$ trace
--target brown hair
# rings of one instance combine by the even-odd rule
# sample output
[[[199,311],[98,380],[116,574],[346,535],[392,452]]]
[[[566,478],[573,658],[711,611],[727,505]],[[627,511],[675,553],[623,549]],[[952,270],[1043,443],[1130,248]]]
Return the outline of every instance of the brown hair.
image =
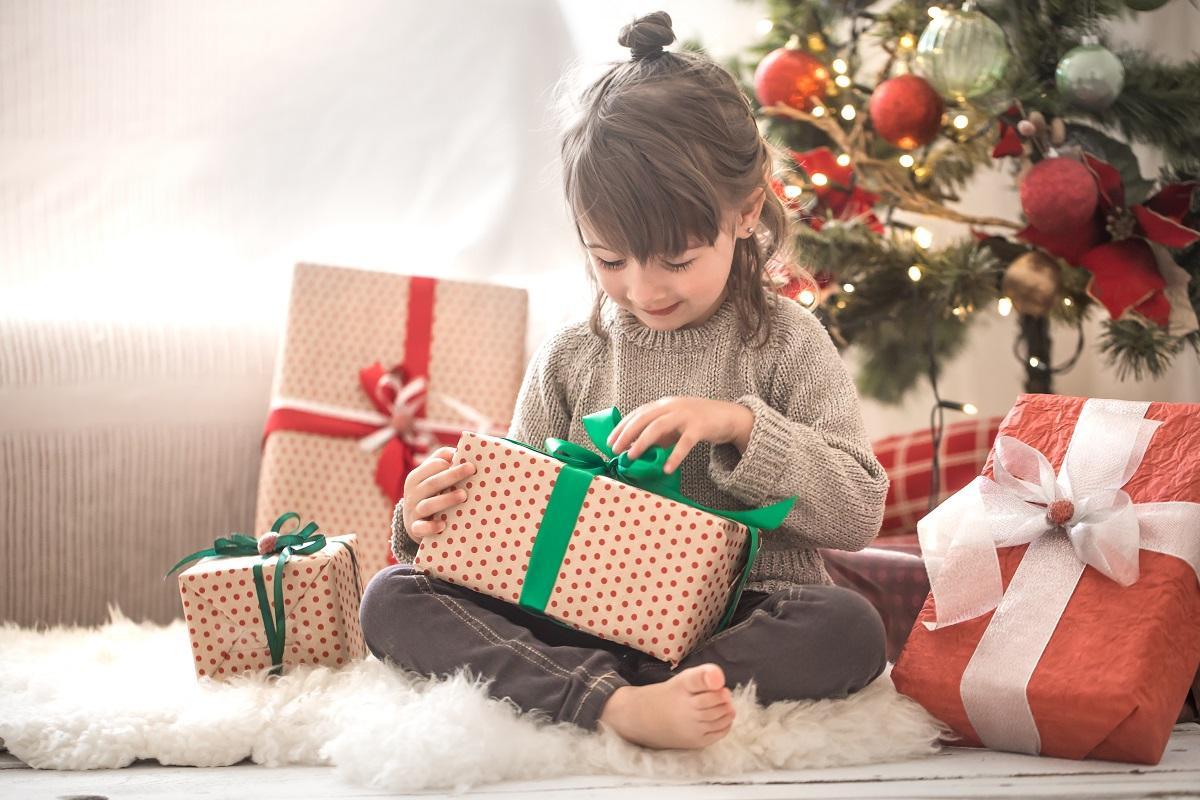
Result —
[[[614,65],[584,92],[578,115],[567,125],[562,142],[565,197],[576,221],[585,220],[607,245],[644,263],[648,257],[678,254],[697,238],[711,245],[716,241],[725,214],[740,207],[752,190],[760,186],[766,195],[755,236],[737,239],[727,289],[735,307],[744,338],[760,347],[770,337],[766,267],[787,242],[788,216],[769,184],[773,150],[760,134],[750,104],[727,71],[701,53],[663,51],[675,39],[669,15],[661,11],[637,19],[622,29],[618,42],[632,51],[631,59]],[[605,295],[588,272],[596,292],[590,323],[593,332],[604,337],[600,322]]]

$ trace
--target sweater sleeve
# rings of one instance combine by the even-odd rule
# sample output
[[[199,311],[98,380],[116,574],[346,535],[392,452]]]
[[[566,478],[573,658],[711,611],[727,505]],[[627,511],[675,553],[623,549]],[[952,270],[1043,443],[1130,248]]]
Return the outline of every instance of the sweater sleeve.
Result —
[[[518,395],[507,437],[539,447],[547,437],[567,438],[570,421],[570,413],[566,395],[566,379],[572,364],[576,363],[571,338],[565,330],[545,341],[535,354],[526,370]],[[403,497],[393,511],[391,547],[398,561],[411,563],[419,546],[406,532],[403,516]]]
[[[779,339],[778,363],[768,385],[766,398],[750,393],[735,400],[753,411],[754,419],[747,448],[741,455],[732,443],[712,447],[708,473],[720,489],[752,506],[763,506],[796,495],[796,504],[772,537],[785,537],[798,548],[862,549],[874,538],[880,527],[888,485],[888,476],[874,455],[867,440],[856,390],[838,352],[820,322],[807,311],[799,309],[784,319],[795,328]]]

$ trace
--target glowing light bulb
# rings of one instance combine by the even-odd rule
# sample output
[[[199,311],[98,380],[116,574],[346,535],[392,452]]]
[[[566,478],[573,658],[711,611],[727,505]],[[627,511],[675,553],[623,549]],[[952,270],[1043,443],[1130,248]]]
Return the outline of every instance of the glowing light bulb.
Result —
[[[908,270],[907,274],[911,281],[918,282],[922,279],[922,271],[918,265],[912,265]]]
[[[793,200],[799,197],[803,192],[802,187],[795,185],[786,185],[783,190],[783,192],[786,198]]]
[[[933,244],[933,234],[930,230],[919,226],[913,230],[913,239],[918,246],[924,249],[928,249]]]
[[[1072,298],[1068,297],[1064,297],[1062,302],[1064,306],[1069,307],[1073,306],[1073,302]]]
[[[846,104],[841,110],[841,114],[842,118],[848,121],[855,119],[856,115],[856,111],[852,105]]]
[[[812,109],[811,114],[814,117],[820,117],[824,116],[825,112],[825,107],[818,105]]]
[[[904,49],[912,49],[916,44],[914,37],[910,34],[906,33],[900,37],[899,42],[900,47]]]
[[[837,156],[836,163],[840,166],[844,167],[849,165],[851,161],[850,155],[844,153]]]
[[[835,72],[840,73],[838,74],[846,73],[848,69],[848,64],[844,59],[838,58],[833,61],[831,65]]]
[[[773,28],[773,21],[767,18],[762,18],[757,23],[756,28],[758,35],[767,35]]]
[[[953,126],[957,129],[961,130],[966,128],[969,123],[969,119],[966,115],[960,114],[953,118]]]
[[[853,293],[855,290],[855,286],[851,283],[848,282],[843,284],[842,288],[844,292],[849,293]]]
[[[906,168],[910,168],[914,165],[915,161],[911,155],[907,154],[902,154],[898,160],[900,165]]]
[[[812,183],[816,186],[825,186],[828,182],[828,177],[823,173],[813,173],[811,177]]]
[[[1010,314],[1013,309],[1013,304],[1011,299],[1007,297],[1002,297],[998,299],[997,307],[998,311],[1001,316],[1006,317]]]
[[[844,75],[838,75],[835,79],[836,85],[842,88],[848,88],[851,84],[851,80],[848,76]]]
[[[978,408],[974,404],[970,403],[964,403],[962,409],[963,413],[970,415],[976,415],[978,412]]]
[[[1040,360],[1036,357],[1030,357],[1028,361],[1030,367],[1037,369],[1041,364]]]
[[[808,289],[804,289],[799,293],[798,298],[799,302],[806,307],[812,308],[816,301],[816,297],[815,293]]]

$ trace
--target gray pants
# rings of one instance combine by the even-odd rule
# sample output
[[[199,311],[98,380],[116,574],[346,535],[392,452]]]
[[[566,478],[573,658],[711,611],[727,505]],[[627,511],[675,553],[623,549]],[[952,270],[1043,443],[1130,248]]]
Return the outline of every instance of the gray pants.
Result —
[[[712,662],[723,668],[729,688],[755,680],[759,702],[844,697],[871,683],[886,667],[884,625],[870,602],[851,590],[829,585],[802,585],[771,593],[744,591],[729,627],[702,643],[672,671],[667,663],[633,649],[561,625],[509,603],[430,577],[407,563],[383,569],[370,582],[361,601],[361,623],[368,649],[378,658],[426,676],[443,676],[463,667],[490,681],[488,692],[495,698],[509,698],[525,712],[540,712],[555,722],[570,722],[589,730],[595,729],[608,698],[620,687],[661,682],[685,668]]]

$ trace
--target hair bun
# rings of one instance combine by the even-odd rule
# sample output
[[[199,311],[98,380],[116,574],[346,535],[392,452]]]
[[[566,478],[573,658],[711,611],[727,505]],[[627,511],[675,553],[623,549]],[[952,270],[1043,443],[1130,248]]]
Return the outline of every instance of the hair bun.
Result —
[[[620,45],[631,49],[631,56],[633,60],[653,58],[663,54],[663,48],[675,41],[671,18],[665,11],[659,11],[639,18],[622,28],[618,40]]]

